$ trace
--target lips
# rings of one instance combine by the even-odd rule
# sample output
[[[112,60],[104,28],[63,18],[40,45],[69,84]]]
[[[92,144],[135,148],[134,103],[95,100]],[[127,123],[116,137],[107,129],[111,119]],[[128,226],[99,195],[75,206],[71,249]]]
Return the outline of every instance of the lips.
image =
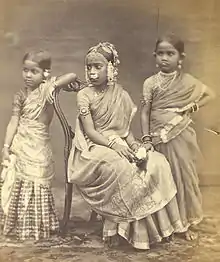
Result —
[[[27,86],[29,86],[33,84],[33,81],[29,80],[26,80],[24,81]]]
[[[168,67],[169,65],[169,64],[164,62],[160,64],[162,65],[160,66],[164,67]]]
[[[90,80],[94,80],[94,81],[98,80],[98,74],[93,74],[91,75],[90,76]]]

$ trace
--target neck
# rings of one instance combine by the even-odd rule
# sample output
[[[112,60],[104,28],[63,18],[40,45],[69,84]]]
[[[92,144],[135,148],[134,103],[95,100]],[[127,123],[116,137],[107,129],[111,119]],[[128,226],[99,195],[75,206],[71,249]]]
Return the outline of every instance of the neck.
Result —
[[[177,74],[177,71],[175,70],[176,71],[168,72],[159,71],[159,74],[166,76],[172,76]]]

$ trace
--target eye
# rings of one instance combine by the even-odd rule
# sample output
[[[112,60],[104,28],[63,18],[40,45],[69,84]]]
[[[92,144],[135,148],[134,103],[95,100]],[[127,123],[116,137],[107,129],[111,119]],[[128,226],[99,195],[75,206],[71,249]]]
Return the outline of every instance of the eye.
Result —
[[[104,66],[100,65],[97,65],[96,68],[98,69],[100,69]]]
[[[27,68],[23,68],[23,72],[28,72],[28,69]]]
[[[32,73],[35,74],[39,73],[38,70],[34,69],[33,68]]]
[[[174,51],[170,51],[169,50],[168,55],[171,56],[175,55],[175,52]]]
[[[158,51],[156,54],[159,56],[162,56],[163,54],[163,52],[162,51]]]
[[[87,70],[91,70],[91,65],[87,65]]]

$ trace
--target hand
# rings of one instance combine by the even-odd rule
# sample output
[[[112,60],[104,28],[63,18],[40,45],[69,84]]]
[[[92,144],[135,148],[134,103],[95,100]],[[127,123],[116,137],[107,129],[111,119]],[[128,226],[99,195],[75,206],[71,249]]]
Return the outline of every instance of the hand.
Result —
[[[131,162],[133,162],[135,155],[132,149],[127,146],[121,145],[117,143],[115,143],[114,145],[113,143],[112,149],[116,151],[121,157],[125,157]]]
[[[133,142],[130,147],[134,152],[137,152],[138,150],[141,146],[142,145],[138,142]]]
[[[143,146],[145,148],[147,152],[151,150],[153,151],[154,149],[153,145],[150,143],[144,143]]]
[[[9,162],[10,161],[10,157],[9,148],[4,147],[2,151],[2,165],[4,166],[6,162]]]

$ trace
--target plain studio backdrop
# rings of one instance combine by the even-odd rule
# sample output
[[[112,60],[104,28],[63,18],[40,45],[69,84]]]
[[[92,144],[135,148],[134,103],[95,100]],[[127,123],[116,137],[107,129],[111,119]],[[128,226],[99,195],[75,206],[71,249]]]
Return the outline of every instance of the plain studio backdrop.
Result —
[[[144,79],[155,72],[155,64],[152,54],[157,36],[168,31],[172,31],[178,34],[185,40],[187,57],[185,63],[185,70],[202,80],[206,84],[214,89],[218,96],[219,81],[220,41],[220,2],[216,0],[161,0],[155,1],[147,0],[39,0],[1,0],[1,33],[4,28],[14,33],[6,35],[1,34],[0,51],[1,55],[0,64],[1,89],[0,104],[0,117],[1,121],[0,134],[1,146],[3,143],[6,127],[10,117],[13,94],[22,86],[21,70],[22,66],[22,58],[25,52],[34,49],[46,49],[51,52],[53,61],[53,74],[57,75],[68,72],[75,72],[80,78],[84,79],[84,57],[89,47],[101,41],[108,41],[114,44],[118,50],[121,62],[119,77],[119,81],[131,95],[135,103],[139,106]],[[200,164],[200,174],[201,184],[207,185],[220,183],[220,137],[204,131],[203,127],[208,126],[220,129],[219,98],[199,112],[196,127],[200,146],[204,157]],[[56,115],[51,126],[52,141],[55,155],[56,171],[55,185],[60,185],[64,178],[63,150],[64,144],[64,138],[62,128]],[[76,97],[74,93],[61,93],[61,105],[70,124],[74,127],[76,112]],[[138,112],[134,120],[133,127],[136,135],[140,137],[140,117]]]

